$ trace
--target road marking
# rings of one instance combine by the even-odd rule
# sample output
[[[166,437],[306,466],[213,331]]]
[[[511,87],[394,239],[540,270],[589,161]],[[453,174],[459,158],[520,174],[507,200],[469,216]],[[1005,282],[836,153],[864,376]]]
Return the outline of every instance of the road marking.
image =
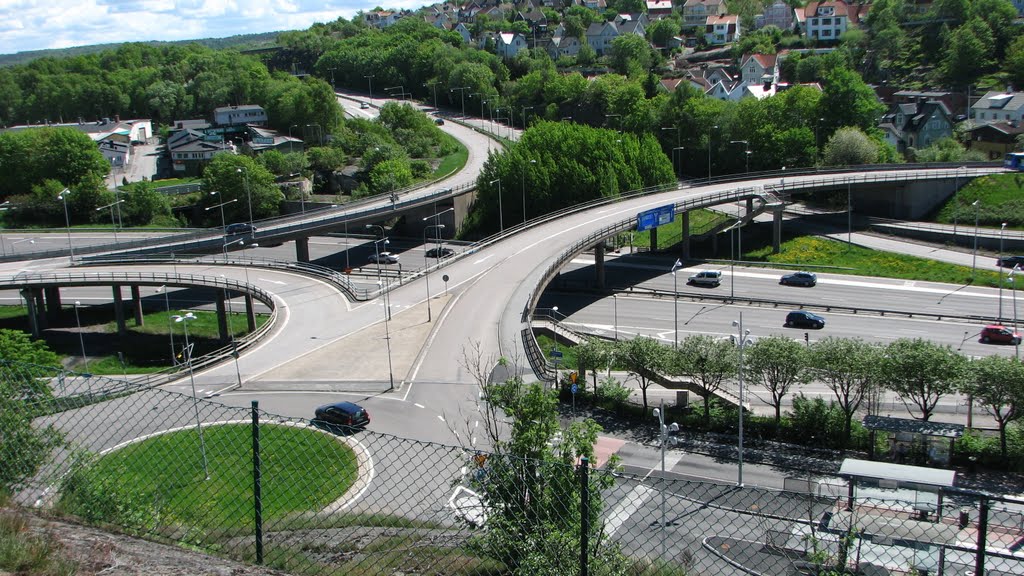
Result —
[[[445,420],[444,416],[439,414],[438,416],[437,414],[437,418],[443,422],[445,422]]]
[[[475,447],[476,441],[476,437],[474,436],[472,437],[471,438],[471,446]]]
[[[473,262],[474,265],[479,264],[492,257],[495,254],[491,254],[487,256],[484,256],[486,257],[480,259]]]
[[[262,282],[268,282],[273,284],[282,285],[286,285],[286,283],[282,281],[277,281],[266,279],[261,277],[257,279]]]
[[[650,497],[653,492],[652,488],[644,485],[638,485],[626,496],[617,503],[610,513],[605,525],[605,533],[608,537],[612,537],[625,521],[641,507]]]
[[[414,403],[414,406],[419,407],[417,408],[425,409],[425,406],[421,404],[417,403]]]

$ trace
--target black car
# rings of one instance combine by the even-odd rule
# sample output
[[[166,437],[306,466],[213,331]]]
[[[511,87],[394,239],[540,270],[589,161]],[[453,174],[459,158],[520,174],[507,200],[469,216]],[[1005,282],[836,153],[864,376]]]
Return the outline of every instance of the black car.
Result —
[[[1024,268],[1024,255],[1017,255],[1013,256],[1008,256],[1002,257],[997,260],[997,266],[1007,268],[1012,268],[1018,266]]]
[[[251,234],[257,230],[255,226],[247,223],[233,223],[225,226],[225,235]]]
[[[360,406],[354,403],[345,401],[335,403],[321,406],[315,409],[315,421],[331,424],[355,428],[364,428],[370,423],[370,417],[368,412]]]
[[[450,248],[444,247],[436,247],[430,249],[425,252],[425,256],[429,258],[445,258],[454,255],[454,250]]]
[[[797,272],[789,274],[783,275],[780,279],[779,283],[785,285],[801,286],[812,287],[816,285],[817,279],[816,275],[814,273],[806,272]]]
[[[805,310],[796,310],[788,313],[785,322],[785,327],[797,327],[819,329],[823,328],[825,324],[825,318]]]

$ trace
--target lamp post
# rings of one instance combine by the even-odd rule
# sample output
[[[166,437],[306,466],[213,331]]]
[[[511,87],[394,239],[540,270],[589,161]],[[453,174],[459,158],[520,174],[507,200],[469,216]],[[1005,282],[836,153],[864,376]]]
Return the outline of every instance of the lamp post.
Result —
[[[714,125],[709,129],[708,134],[708,182],[710,183],[712,176],[712,140],[713,130],[718,129],[718,125]]]
[[[171,316],[175,323],[182,323],[185,337],[185,358],[188,368],[193,397],[193,402],[197,428],[200,437],[203,462],[203,468],[206,480],[210,479],[203,431],[200,418],[198,404],[198,399],[196,394],[192,361],[192,349],[189,341],[188,330],[187,326],[188,322],[197,319],[191,311],[183,315],[177,315]]]
[[[526,120],[526,111],[534,109],[534,106],[524,106],[521,111],[522,115],[522,121],[523,131],[525,131],[527,127]]]
[[[465,90],[469,89],[469,86],[462,87],[457,87],[450,89],[450,92],[454,92],[456,90],[460,91],[461,106],[462,114],[462,118],[464,119],[466,118],[465,111]]]
[[[433,106],[435,111],[438,109],[437,104],[437,95],[436,91],[437,85],[437,81],[435,80],[430,83],[432,88],[433,94]],[[423,83],[423,87],[427,87],[427,83]]]
[[[664,420],[664,401],[662,400],[659,408],[654,409],[654,416],[658,418],[659,424],[662,480],[664,480],[666,471],[665,460],[665,456],[666,446],[669,441],[669,434],[677,432],[679,429],[678,423],[672,423],[666,427]],[[661,492],[661,557],[665,558],[667,520],[665,491],[664,488]]]
[[[331,81],[332,91],[335,91],[336,89],[335,83],[334,72],[337,69],[333,67],[329,69],[331,73]]]
[[[960,166],[955,169],[954,200],[954,208],[953,213],[954,217],[953,236],[953,245],[957,244],[959,197],[958,195],[959,189],[959,175],[961,170],[965,170],[965,166]]]
[[[528,165],[536,165],[536,159],[530,159],[528,163],[525,163],[523,169],[522,190],[522,200],[523,222],[525,223],[527,219],[526,203],[525,184],[525,177]]]
[[[1002,309],[1003,276],[1002,267],[999,268],[999,288],[998,311],[998,321],[1001,322],[1002,316]],[[1001,225],[999,239],[999,252],[998,256],[1001,260],[1003,256],[1003,239],[1004,233],[1007,223],[1003,222]]]
[[[676,147],[672,149],[672,157],[674,168],[678,178],[679,170],[678,163],[675,162],[675,151],[678,149],[682,149],[680,140],[681,136],[680,130],[678,126],[672,127],[661,127],[661,131],[667,131],[671,130],[675,131],[677,138]]]
[[[745,173],[749,173],[749,156],[750,152],[749,147],[749,141],[745,140],[734,140],[729,142],[732,144],[744,144],[744,151],[746,158],[746,166]]]
[[[251,193],[248,184],[247,175],[243,168],[237,168],[235,172],[242,174],[244,188],[247,196],[248,202],[250,233],[251,237],[254,237],[254,230],[253,224],[254,220],[253,215]]]
[[[173,321],[169,312],[169,297],[167,288],[167,284],[159,286],[156,290],[157,293],[163,293],[165,297],[165,310],[168,315],[168,322],[170,343],[170,347],[172,366],[176,365],[174,350],[174,340]]]
[[[82,304],[77,299],[74,303],[74,310],[77,330],[79,338],[82,358],[84,366],[84,370],[87,374],[89,372],[89,368],[84,343],[84,337],[82,332],[78,308]]]
[[[1016,297],[1016,291],[1014,283],[1015,278],[1014,277],[1017,272],[1020,271],[1019,265],[1015,265],[1011,270],[1008,276],[1008,279],[1011,284],[1010,289],[1011,289],[1013,313],[1013,334],[1018,334],[1018,323]],[[1015,356],[1017,360],[1019,360],[1020,342],[1019,340],[1015,340]]]
[[[299,126],[297,125],[290,125],[289,128],[289,138],[292,138],[292,128],[297,127]]]
[[[679,146],[674,148],[673,149],[673,157],[674,159],[678,153],[678,177],[682,178],[681,177],[681,168],[682,160],[681,155],[683,150],[685,150],[685,147]]]
[[[400,85],[401,86],[397,86],[385,88],[385,92],[388,92],[390,96],[394,96],[390,94],[391,91],[399,90],[400,99],[405,100],[405,95],[404,86]]]
[[[375,74],[371,74],[369,75],[364,75],[364,78],[368,79],[369,87],[369,99],[371,106],[372,104],[373,97],[372,94],[372,80],[375,76]]]
[[[674,318],[675,334],[673,344],[674,349],[678,349],[679,336],[678,313],[678,299],[677,276],[677,270],[682,267],[681,259],[677,259],[671,268],[670,271],[673,277],[673,296]]]
[[[114,235],[115,245],[118,241],[117,234],[117,223],[115,219],[114,212],[114,207],[125,201],[121,199],[107,205],[96,208],[95,210],[99,211],[109,207],[112,226],[114,231]]]
[[[979,212],[978,214],[979,199],[971,203],[974,208],[975,216],[974,239],[973,245],[972,266],[972,278],[974,278],[976,271],[977,248],[978,244],[978,234]]]
[[[380,258],[379,244],[382,243],[386,244],[388,241],[386,237],[373,241],[377,258],[378,274],[378,284],[382,292],[385,308],[384,318],[386,347],[388,356],[390,390],[394,390],[394,382],[390,340],[389,324],[390,314],[388,299],[388,291],[385,286],[381,277]],[[383,236],[384,233],[383,226],[368,224],[367,228],[379,227]]]
[[[424,274],[427,296],[428,322],[432,322],[432,316],[430,304],[429,273],[430,269],[428,265]],[[424,229],[424,245],[427,245],[427,232],[432,228],[436,229],[437,233],[435,237],[440,244],[440,230],[445,228],[444,224],[427,225]],[[438,259],[440,256],[440,251],[437,251]]]
[[[70,255],[70,261],[73,265],[75,259],[72,241],[71,238],[69,214],[67,204],[67,197],[71,192],[68,188],[64,188],[58,196],[58,199],[62,199],[65,217],[67,237]]]
[[[743,487],[743,454],[744,390],[743,370],[744,368],[744,351],[747,344],[750,331],[743,328],[742,313],[739,313],[739,321],[733,321],[733,326],[738,329],[739,339],[739,352],[738,375],[739,394],[738,403],[739,420],[738,437],[738,473],[737,486]]]
[[[501,183],[500,179],[496,179],[489,182],[490,186],[496,183],[498,184],[499,208],[499,222],[500,232],[503,232],[503,213],[502,198]]]
[[[317,141],[319,145],[323,145],[323,133],[322,126],[318,123],[306,124],[306,127],[312,128],[315,127],[316,129],[315,133],[318,135]]]
[[[617,316],[617,294],[613,293],[611,296],[613,300],[613,312],[614,334],[614,338],[617,343],[619,339],[618,325]]]
[[[233,199],[211,206],[204,208],[204,212],[216,208],[220,208],[220,213],[222,224],[222,229],[226,229],[226,225],[223,206],[233,203],[239,200],[237,198],[233,198]],[[211,196],[219,193],[214,191],[210,193]]]

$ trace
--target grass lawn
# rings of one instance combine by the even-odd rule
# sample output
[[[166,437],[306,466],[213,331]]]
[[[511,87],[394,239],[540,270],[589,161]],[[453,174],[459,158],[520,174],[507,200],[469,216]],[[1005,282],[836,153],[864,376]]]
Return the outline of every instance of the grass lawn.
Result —
[[[462,169],[468,160],[468,151],[464,145],[456,140],[458,147],[457,151],[443,158],[433,173],[431,177],[433,179],[441,178]]]
[[[975,219],[975,208],[972,203],[978,200],[977,215],[980,226],[999,227],[1001,223],[1006,222],[1009,228],[1024,229],[1024,173],[990,175],[974,179],[946,202],[939,210],[935,218],[937,222],[953,224],[955,218],[960,225],[973,226]]]
[[[105,521],[142,531],[160,531],[184,528],[190,532],[229,534],[245,533],[251,530],[253,514],[252,438],[250,425],[220,425],[203,427],[210,478],[205,480],[200,440],[197,431],[191,428],[154,437],[107,454],[85,468],[75,472],[65,481],[59,505],[65,510],[93,521]],[[268,529],[275,523],[298,513],[319,511],[342,496],[357,479],[358,467],[354,452],[334,436],[309,429],[264,424],[261,428],[262,482],[263,517]]]
[[[995,271],[978,270],[972,280],[972,269],[968,267],[894,253],[873,250],[819,237],[808,236],[789,239],[783,243],[779,254],[772,254],[772,246],[767,246],[742,254],[744,260],[812,266],[823,266],[838,267],[843,269],[828,269],[828,273],[833,273],[938,282],[963,285],[969,284],[998,287],[999,276]]]
[[[559,368],[573,370],[578,366],[574,346],[570,346],[563,343],[558,343],[558,350],[563,353],[563,357],[559,359]],[[537,340],[541,350],[550,363],[555,359],[550,357],[550,353],[555,347],[555,342],[552,337],[545,335],[537,335]]]
[[[704,209],[698,209],[690,212],[690,229],[692,235],[701,234],[729,218],[722,213]],[[680,241],[682,237],[682,221],[681,216],[677,214],[674,221],[658,228],[658,243],[661,248]],[[636,247],[650,248],[650,230],[641,232],[633,232],[632,244]],[[619,242],[624,246],[629,242],[627,232],[625,242]]]

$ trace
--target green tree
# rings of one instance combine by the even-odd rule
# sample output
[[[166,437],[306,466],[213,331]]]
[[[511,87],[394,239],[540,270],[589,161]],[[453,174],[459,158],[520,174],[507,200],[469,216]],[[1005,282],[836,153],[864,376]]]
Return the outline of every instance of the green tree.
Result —
[[[877,348],[858,339],[850,338],[839,338],[830,336],[820,340],[811,346],[809,356],[813,377],[827,386],[835,396],[837,405],[843,411],[844,421],[841,448],[848,446],[851,436],[853,416],[875,385],[881,354]]]
[[[1014,86],[1020,87],[1024,86],[1024,36],[1018,36],[1008,47],[1006,56],[1003,66],[1010,79]]]
[[[946,81],[956,86],[965,86],[971,84],[992,65],[991,55],[994,49],[995,42],[991,31],[985,21],[980,18],[976,17],[952,32],[946,45],[946,52],[941,65],[943,75]]]
[[[826,118],[822,128],[828,133],[841,127],[856,127],[864,131],[874,130],[885,107],[878,101],[874,92],[856,72],[844,67],[833,69],[824,76],[821,103],[821,117]]]
[[[660,19],[652,24],[648,29],[648,34],[652,44],[657,48],[668,48],[669,44],[673,38],[679,34],[681,30],[681,18],[676,14]]]
[[[644,414],[647,414],[648,408],[647,390],[654,382],[657,375],[666,370],[668,357],[666,348],[654,339],[647,337],[638,337],[622,342],[617,347],[617,357],[628,372],[636,377],[641,390]]]
[[[1003,458],[1007,458],[1007,444],[1006,431],[1009,424],[1019,420],[1024,414],[1021,409],[1024,405],[1024,364],[1012,358],[993,355],[970,362],[967,369],[967,375],[962,386],[962,391],[984,406],[985,410],[997,421],[1000,437],[1000,451]]]
[[[371,193],[375,194],[389,192],[409,186],[414,181],[409,161],[403,158],[394,158],[377,163],[369,172],[368,182]]]
[[[16,194],[26,194],[33,187],[48,179],[58,181],[66,187],[75,187],[82,183],[103,179],[109,172],[110,166],[99,151],[96,145],[88,135],[74,128],[35,128],[37,129],[0,133],[0,196],[4,197]]]
[[[633,76],[647,71],[655,61],[655,57],[647,40],[640,36],[633,34],[627,34],[616,37],[612,42],[609,57],[609,63],[612,69],[623,75]]]
[[[331,146],[326,147],[316,147],[308,149],[306,153],[309,161],[310,167],[316,170],[325,171],[332,171],[345,166],[347,161],[344,151],[337,147]]]
[[[886,347],[879,367],[884,379],[882,383],[888,389],[897,393],[911,414],[915,409],[920,412],[920,419],[925,421],[929,420],[939,400],[944,396],[951,394],[957,390],[963,378],[966,366],[964,357],[947,346],[936,344],[928,340],[902,338],[892,342]]]
[[[615,348],[615,343],[609,342],[596,338],[586,338],[583,343],[575,347],[577,367],[581,380],[585,381],[587,370],[591,372],[593,380],[595,395],[598,391],[598,380],[599,370],[606,367],[611,363]]]
[[[46,460],[51,452],[63,442],[62,435],[51,425],[43,424],[34,427],[32,420],[53,396],[49,385],[51,370],[44,369],[59,365],[59,358],[41,341],[34,341],[27,335],[18,331],[0,329],[0,463],[0,493],[9,493],[25,480],[33,476]]]
[[[852,127],[843,127],[836,131],[825,145],[823,156],[823,164],[831,166],[850,166],[862,164],[871,164],[877,162],[879,155],[879,145],[859,129]]]
[[[686,337],[672,353],[669,363],[670,369],[673,374],[689,377],[697,387],[697,393],[703,400],[704,426],[710,425],[710,400],[724,389],[725,382],[737,375],[738,360],[737,347],[728,340],[722,340],[703,334],[695,334]]]
[[[168,221],[171,216],[171,210],[170,203],[167,197],[156,190],[156,186],[150,181],[135,183],[122,189],[121,196],[123,201],[120,212],[123,223],[128,226],[143,226],[156,221]]]
[[[798,342],[784,336],[769,336],[757,340],[746,349],[745,362],[745,370],[751,380],[758,382],[766,389],[769,397],[761,399],[773,406],[775,424],[778,428],[781,418],[781,403],[794,386],[806,382],[808,355],[806,347]]]
[[[248,222],[251,216],[255,220],[277,216],[280,211],[280,205],[284,198],[283,193],[274,183],[274,175],[250,157],[227,154],[220,154],[215,156],[205,169],[203,178],[205,190],[217,191],[217,195],[204,195],[199,205],[205,208],[224,202],[232,202],[223,206],[226,222]],[[219,225],[219,211],[211,210],[207,212],[207,223],[211,225]]]

